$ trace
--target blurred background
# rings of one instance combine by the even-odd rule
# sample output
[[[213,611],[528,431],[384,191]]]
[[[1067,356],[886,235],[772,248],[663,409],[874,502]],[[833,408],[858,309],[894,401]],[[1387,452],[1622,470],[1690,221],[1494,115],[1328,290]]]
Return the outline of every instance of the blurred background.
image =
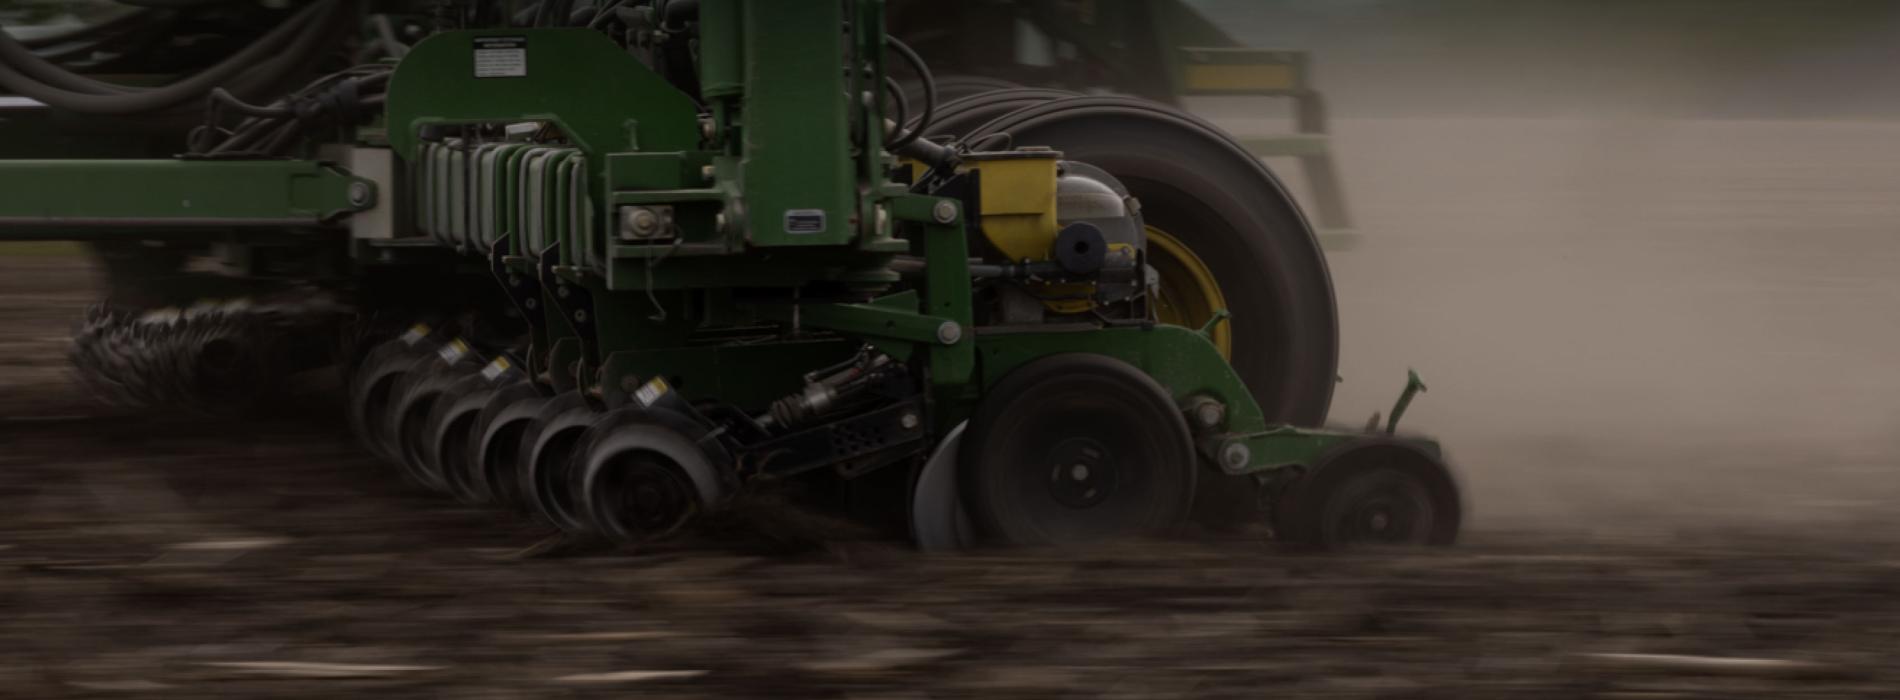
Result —
[[[1650,527],[1678,518],[1730,524],[1853,520],[1876,514],[1900,497],[1900,321],[1900,20],[1900,4],[1882,1],[1566,0],[1199,0],[1192,4],[1245,44],[1310,50],[1312,82],[1328,99],[1333,148],[1358,235],[1349,249],[1329,251],[1343,323],[1341,374],[1333,420],[1356,423],[1388,404],[1412,366],[1432,387],[1406,422],[1415,429],[1442,435],[1465,472],[1480,524],[1531,519],[1593,528]],[[1237,132],[1254,129],[1258,107],[1236,98],[1207,98],[1192,105]]]

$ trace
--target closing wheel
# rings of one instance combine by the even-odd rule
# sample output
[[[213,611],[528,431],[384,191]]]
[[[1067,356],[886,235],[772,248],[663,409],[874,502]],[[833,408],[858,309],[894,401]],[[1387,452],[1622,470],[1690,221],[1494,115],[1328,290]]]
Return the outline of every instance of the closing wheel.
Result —
[[[416,360],[437,347],[437,341],[411,333],[382,343],[368,353],[352,374],[347,409],[351,429],[363,446],[386,461],[397,462],[400,457],[388,435],[392,427],[391,412],[400,387]]]
[[[448,486],[428,447],[432,432],[429,419],[448,390],[463,379],[473,375],[479,365],[474,364],[474,356],[464,352],[445,362],[443,356],[436,354],[416,360],[398,386],[401,392],[392,405],[389,418],[393,423],[388,435],[400,459],[405,476],[417,484],[436,491],[446,491]],[[442,348],[445,353],[458,346],[458,341]]]
[[[988,539],[1010,545],[1058,544],[1167,532],[1185,519],[1191,507],[1197,467],[1189,430],[1167,392],[1149,376],[1129,364],[1100,355],[1072,353],[1047,356],[1015,369],[997,383],[975,409],[968,439],[961,444],[961,485],[974,526]]]
[[[473,456],[481,412],[499,389],[526,380],[518,371],[493,372],[486,370],[461,377],[443,391],[424,423],[422,458],[424,464],[440,477],[448,492],[461,502],[473,504],[487,502],[490,498],[485,480],[471,466],[477,459]]]
[[[509,508],[523,510],[527,508],[518,489],[517,465],[522,449],[523,438],[529,425],[549,399],[541,394],[533,384],[525,382],[499,389],[485,404],[478,415],[467,451],[471,461],[467,466],[469,480],[488,495],[490,501]]]
[[[569,465],[585,431],[598,419],[598,414],[579,392],[570,390],[548,400],[525,426],[516,465],[518,494],[530,514],[568,533],[587,532],[587,526],[575,501],[570,483]]]
[[[729,460],[716,441],[701,441],[704,429],[686,420],[660,412],[628,407],[603,415],[587,430],[580,448],[575,451],[570,471],[574,496],[591,531],[617,541],[636,542],[659,540],[677,532],[691,520],[719,503],[725,492],[718,465]],[[714,452],[709,454],[701,445],[711,445]]]
[[[1456,485],[1442,461],[1411,445],[1377,440],[1349,445],[1320,460],[1310,475],[1290,487],[1281,497],[1275,524],[1281,538],[1292,544],[1328,550],[1346,549],[1360,546],[1449,545],[1456,540],[1463,512]]]

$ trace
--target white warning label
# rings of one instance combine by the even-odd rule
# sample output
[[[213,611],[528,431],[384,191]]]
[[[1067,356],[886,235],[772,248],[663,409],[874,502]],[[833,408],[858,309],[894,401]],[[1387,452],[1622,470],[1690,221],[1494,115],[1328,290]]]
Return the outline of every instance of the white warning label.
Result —
[[[669,386],[662,378],[656,377],[636,391],[634,398],[644,407],[650,407],[669,391]]]
[[[525,36],[486,36],[473,38],[474,78],[487,78],[527,77],[527,41]]]
[[[482,370],[481,375],[486,381],[493,381],[504,373],[511,367],[511,363],[507,357],[497,357],[488,365]]]

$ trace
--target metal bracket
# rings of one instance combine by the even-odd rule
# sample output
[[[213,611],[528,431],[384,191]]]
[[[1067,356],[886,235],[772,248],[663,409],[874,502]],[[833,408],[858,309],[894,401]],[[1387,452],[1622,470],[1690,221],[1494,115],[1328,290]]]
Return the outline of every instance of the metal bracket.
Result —
[[[513,234],[499,236],[490,246],[487,255],[491,272],[530,328],[530,345],[525,366],[530,377],[535,377],[548,369],[545,365],[550,344],[546,315],[542,306],[542,287],[538,275],[524,275],[507,261],[508,251]]]
[[[582,374],[599,367],[599,344],[596,323],[595,305],[591,291],[583,285],[575,283],[557,273],[556,268],[559,258],[558,244],[539,251],[536,257],[538,274],[542,288],[552,291],[548,296],[562,317],[574,330],[581,348]]]
[[[764,442],[737,449],[743,463],[754,460],[759,475],[783,478],[834,465],[842,477],[854,478],[896,462],[906,454],[923,451],[927,435],[922,398],[915,396],[896,403],[801,430]],[[912,451],[897,450],[906,446],[915,447]]]
[[[1426,387],[1416,371],[1408,369],[1408,381],[1399,398],[1390,412],[1385,431],[1389,435],[1395,433],[1397,424],[1416,394],[1426,391]]]

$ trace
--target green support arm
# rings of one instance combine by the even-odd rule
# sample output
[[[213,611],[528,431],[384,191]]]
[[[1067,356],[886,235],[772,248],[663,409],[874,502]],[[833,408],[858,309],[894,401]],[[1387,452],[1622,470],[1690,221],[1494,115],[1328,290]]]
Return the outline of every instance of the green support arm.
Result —
[[[204,228],[278,228],[322,225],[374,206],[378,195],[375,183],[324,163],[306,160],[0,160],[0,240],[76,240],[132,235],[149,237],[154,230]]]

